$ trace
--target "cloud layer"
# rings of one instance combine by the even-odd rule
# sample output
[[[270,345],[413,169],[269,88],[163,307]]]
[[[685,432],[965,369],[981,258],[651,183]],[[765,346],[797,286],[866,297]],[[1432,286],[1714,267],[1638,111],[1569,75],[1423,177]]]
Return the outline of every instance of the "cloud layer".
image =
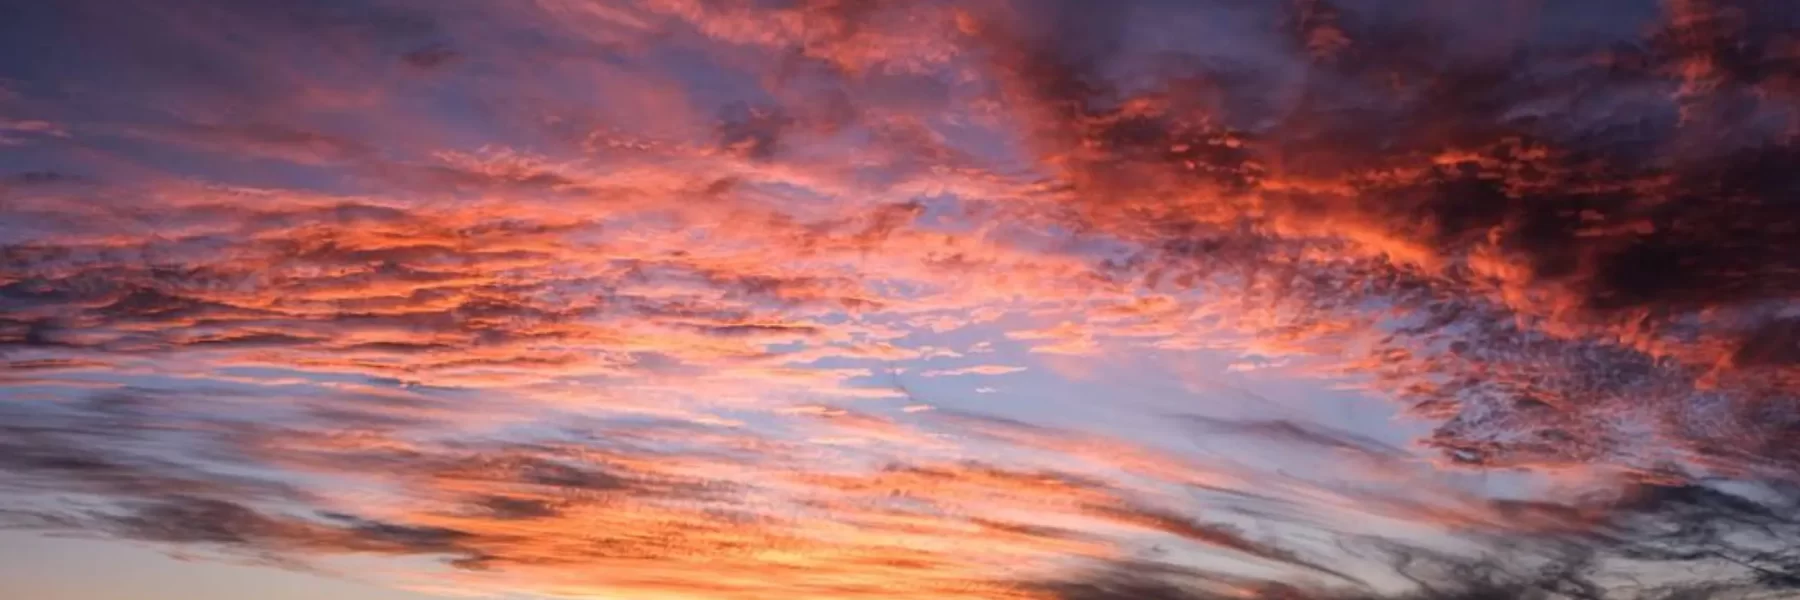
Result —
[[[1125,565],[1182,594],[1412,593],[1442,579],[1559,591],[1550,580],[1464,578],[1471,548],[1529,548],[1530,560],[1710,560],[1721,584],[1788,585],[1766,554],[1646,550],[1649,522],[1763,514],[1800,470],[1800,277],[1798,8],[1758,1],[1456,2],[1419,11],[1377,1],[544,1],[505,3],[338,0],[295,6],[180,0],[153,8],[74,0],[16,8],[1,37],[0,111],[0,484],[7,527],[89,531],[301,567],[350,554],[441,559],[403,584],[546,594],[689,598],[1108,597],[1109,576],[1068,584],[1057,575]],[[1133,397],[1141,382],[1179,381],[1217,362],[1216,378],[1384,402],[1421,433],[1411,446],[1323,415],[1219,417],[1216,397],[1192,387],[1160,405]],[[1072,409],[1046,398],[1090,384],[1108,390]],[[1392,557],[1435,557],[1445,572],[1421,577]],[[1518,475],[1530,485],[1471,485],[1467,472]]]

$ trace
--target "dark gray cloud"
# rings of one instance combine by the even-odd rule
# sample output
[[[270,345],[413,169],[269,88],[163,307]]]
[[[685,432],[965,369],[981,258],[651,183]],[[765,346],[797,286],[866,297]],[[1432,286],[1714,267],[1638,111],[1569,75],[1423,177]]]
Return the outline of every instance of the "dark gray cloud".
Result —
[[[1603,599],[1716,600],[1785,596],[1800,588],[1800,527],[1791,516],[1794,495],[1789,491],[1770,497],[1766,488],[1753,499],[1701,485],[1649,485],[1638,489],[1629,501],[1609,507],[1608,524],[1590,535],[1511,538],[1481,556],[1445,552],[1392,540],[1348,539],[1338,542],[1355,554],[1384,564],[1389,575],[1415,588],[1410,592],[1385,592],[1358,586],[1314,587],[1243,579],[1155,563],[1119,562],[1067,580],[1032,585],[1067,600],[1149,599],[1166,600],[1203,600],[1245,597],[1287,600],[1396,600]]]
[[[1785,5],[1755,2],[1639,3],[1616,12],[1643,21],[1645,28],[1604,28],[1581,9],[1522,6],[1509,31],[1474,6],[1413,15],[1380,3],[1318,2],[1273,9],[1295,37],[1222,58],[1174,46],[1145,48],[1118,40],[1123,28],[1147,37],[1155,25],[1127,26],[1116,21],[1230,9],[1227,4],[1143,3],[1120,6],[1044,5],[1021,24],[996,18],[980,35],[993,46],[994,76],[1031,121],[1033,143],[1070,187],[1058,219],[1083,231],[1138,240],[1145,250],[1114,265],[1118,276],[1176,288],[1203,285],[1283,307],[1285,323],[1248,323],[1272,332],[1379,327],[1368,362],[1388,363],[1395,393],[1430,417],[1448,419],[1433,441],[1456,460],[1502,465],[1603,461],[1631,454],[1604,422],[1632,409],[1672,424],[1695,418],[1690,409],[1721,393],[1737,402],[1793,404],[1792,363],[1730,359],[1769,346],[1799,288],[1791,169],[1799,105],[1783,77],[1798,16]],[[1247,74],[1239,65],[1274,57],[1305,74],[1284,82]],[[1690,428],[1668,436],[1700,453],[1729,452]],[[1738,420],[1749,436],[1787,437]],[[1371,305],[1390,306],[1397,318],[1370,316]],[[1596,35],[1574,35],[1569,28],[1597,28]]]

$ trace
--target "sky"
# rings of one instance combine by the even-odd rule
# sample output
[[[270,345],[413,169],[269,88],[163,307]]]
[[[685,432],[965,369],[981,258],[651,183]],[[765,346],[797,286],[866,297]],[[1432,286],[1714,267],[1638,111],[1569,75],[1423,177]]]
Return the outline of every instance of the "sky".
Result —
[[[0,584],[25,600],[304,598],[1108,600],[1757,597],[1799,587],[1800,423],[1800,4],[1770,0],[1125,0],[153,0],[0,1]]]

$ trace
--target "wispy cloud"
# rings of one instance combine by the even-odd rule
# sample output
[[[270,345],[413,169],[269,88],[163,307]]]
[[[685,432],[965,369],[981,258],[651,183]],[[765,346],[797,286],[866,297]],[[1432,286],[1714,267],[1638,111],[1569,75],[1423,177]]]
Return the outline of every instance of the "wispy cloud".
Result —
[[[1021,372],[1028,369],[1024,367],[1000,365],[977,365],[950,369],[937,369],[924,371],[920,375],[924,377],[937,377],[967,375],[1002,375]]]

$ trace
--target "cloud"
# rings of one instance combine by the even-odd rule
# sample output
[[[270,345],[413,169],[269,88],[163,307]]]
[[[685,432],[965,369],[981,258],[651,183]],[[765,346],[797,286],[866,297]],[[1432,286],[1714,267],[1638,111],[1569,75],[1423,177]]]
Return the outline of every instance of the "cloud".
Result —
[[[1070,188],[1052,202],[1048,219],[1141,243],[1142,251],[1113,265],[1121,277],[1215,294],[1228,330],[1245,331],[1290,353],[1363,353],[1342,371],[1378,368],[1381,389],[1419,404],[1423,415],[1454,418],[1435,440],[1459,459],[1512,465],[1618,459],[1641,450],[1474,438],[1524,432],[1537,417],[1506,405],[1521,396],[1576,396],[1551,402],[1583,412],[1546,428],[1578,427],[1596,439],[1619,412],[1655,412],[1650,403],[1593,399],[1620,387],[1655,388],[1674,405],[1692,406],[1713,389],[1741,399],[1779,393],[1785,366],[1743,370],[1720,366],[1791,292],[1783,282],[1785,245],[1743,219],[1786,223],[1794,217],[1777,199],[1789,183],[1754,166],[1790,151],[1791,142],[1778,133],[1786,100],[1768,100],[1769,121],[1734,121],[1730,134],[1698,141],[1694,111],[1768,84],[1762,68],[1784,61],[1773,29],[1752,32],[1737,21],[1753,10],[1772,23],[1794,17],[1782,9],[1684,8],[1650,36],[1661,49],[1601,68],[1583,58],[1606,53],[1611,38],[1500,39],[1505,52],[1477,49],[1452,34],[1474,23],[1405,21],[1359,7],[1309,3],[1305,53],[1278,38],[1218,57],[1175,49],[1140,49],[1116,39],[1118,29],[1181,19],[1185,10],[1145,3],[1110,25],[1093,25],[1085,8],[1059,5],[1049,11],[1082,27],[1046,32],[993,20],[977,35],[994,47],[994,77],[1028,120],[1036,153]],[[1706,36],[1732,36],[1753,48],[1731,77],[1696,66],[1718,64]],[[1625,135],[1633,118],[1643,139],[1685,148],[1665,160],[1646,160],[1610,136]],[[1609,370],[1617,386],[1601,392],[1577,383],[1609,368],[1668,360],[1635,376]],[[1526,370],[1561,359],[1575,362],[1568,377],[1525,376]],[[1559,109],[1583,103],[1633,103],[1613,115]],[[1282,66],[1265,78],[1246,76],[1236,65],[1272,61]],[[1718,451],[1685,432],[1664,438],[1703,453]],[[1152,69],[1175,74],[1129,88],[1132,74]],[[1713,82],[1696,89],[1683,68],[1701,68]],[[1520,382],[1461,385],[1515,372]],[[1543,24],[1580,16],[1546,13]],[[1442,60],[1416,61],[1406,57],[1435,53]],[[1302,69],[1305,80],[1280,79]]]
[[[936,377],[966,375],[1001,375],[1026,371],[1025,367],[999,365],[977,365],[950,369],[944,369],[928,370],[921,373],[922,377]]]
[[[1117,561],[1070,578],[1031,584],[1063,599],[1147,598],[1199,600],[1217,598],[1287,598],[1317,600],[1359,600],[1381,598],[1412,600],[1555,597],[1614,597],[1619,588],[1607,582],[1622,575],[1635,580],[1628,592],[1649,597],[1724,598],[1784,593],[1799,582],[1792,577],[1794,566],[1777,552],[1751,552],[1711,535],[1724,531],[1759,538],[1755,543],[1784,547],[1793,542],[1783,530],[1793,525],[1786,519],[1769,520],[1768,510],[1785,505],[1785,499],[1767,503],[1706,488],[1647,486],[1642,497],[1670,500],[1620,506],[1622,521],[1657,522],[1654,533],[1641,530],[1618,530],[1617,535],[1585,539],[1553,538],[1517,541],[1513,551],[1503,555],[1470,556],[1387,542],[1365,543],[1371,554],[1384,560],[1397,578],[1416,587],[1410,591],[1386,593],[1378,586],[1311,586],[1240,579],[1149,562]],[[1685,561],[1701,555],[1733,555],[1726,573],[1647,576],[1645,569],[1663,560]],[[1672,526],[1664,518],[1684,523],[1713,523],[1696,530]]]
[[[402,55],[402,59],[407,63],[421,69],[434,69],[442,67],[459,59],[461,55],[453,49],[441,44],[432,44],[408,52]]]
[[[1302,559],[1133,497],[1132,492],[1071,474],[926,459],[879,469],[824,470],[797,447],[720,428],[621,423],[596,431],[592,441],[423,441],[406,439],[406,422],[370,422],[324,413],[276,424],[213,422],[175,411],[200,409],[164,395],[97,396],[77,413],[29,412],[9,420],[9,460],[0,484],[80,495],[80,503],[24,504],[4,518],[7,526],[56,531],[77,529],[291,565],[344,554],[436,557],[481,586],[483,572],[528,575],[547,590],[562,585],[751,597],[774,592],[882,597],[904,588],[921,597],[961,593],[981,596],[1003,592],[1002,584],[982,581],[992,568],[1049,568],[1062,556],[1106,556],[1115,542],[1093,528],[1118,527],[1161,533],[1204,546],[1309,570]],[[178,438],[188,447],[218,450],[169,461],[129,460],[131,453]],[[338,484],[294,489],[223,473],[247,468],[269,475],[288,473]],[[747,577],[731,588],[709,588],[686,583],[701,563]],[[770,570],[835,573],[833,585],[811,577],[767,579],[749,575]],[[387,491],[390,502],[344,491],[372,485]],[[1033,522],[1017,520],[1023,510],[1037,516]]]
[[[13,146],[27,144],[30,138],[43,136],[52,137],[69,137],[67,131],[52,122],[37,119],[11,120],[0,118],[0,146]]]
[[[154,9],[78,0],[25,8],[0,44],[0,72],[0,142],[21,155],[0,196],[0,493],[78,501],[9,511],[8,524],[200,547],[292,564],[351,553],[442,558],[447,580],[502,592],[699,597],[1026,598],[1042,574],[1151,563],[1175,581],[1085,581],[1051,592],[1069,598],[1190,593],[1280,596],[1294,585],[1361,579],[1367,556],[1314,541],[1370,537],[1448,572],[1483,566],[1413,536],[1491,547],[1530,542],[1544,559],[1657,554],[1651,522],[1768,523],[1767,515],[1704,485],[1723,479],[1767,485],[1796,473],[1796,269],[1794,31],[1800,12],[1772,2],[1502,3],[1405,14],[1368,2],[741,2],[559,0],[453,7],[373,0],[279,8],[213,0],[184,0]],[[1297,418],[1214,419],[1188,416],[1214,399],[1191,397],[1156,410],[1108,397],[1113,416],[1059,429],[1053,403],[975,388],[1001,416],[973,414],[881,374],[1010,375],[1035,385],[1101,362],[1123,365],[1120,389],[1154,388],[1174,365],[1205,363],[1383,398],[1430,431],[1411,447]],[[949,347],[1039,354],[1058,370],[989,364],[930,369]],[[1534,478],[1505,494],[1456,478],[1460,472]],[[1297,456],[1328,465],[1300,473],[1263,464]],[[1186,447],[1168,434],[1229,443]]]
[[[369,158],[372,151],[358,140],[324,133],[294,129],[271,123],[252,123],[241,125],[214,125],[192,124],[129,132],[129,135],[234,157],[262,157],[307,164],[339,162]]]

